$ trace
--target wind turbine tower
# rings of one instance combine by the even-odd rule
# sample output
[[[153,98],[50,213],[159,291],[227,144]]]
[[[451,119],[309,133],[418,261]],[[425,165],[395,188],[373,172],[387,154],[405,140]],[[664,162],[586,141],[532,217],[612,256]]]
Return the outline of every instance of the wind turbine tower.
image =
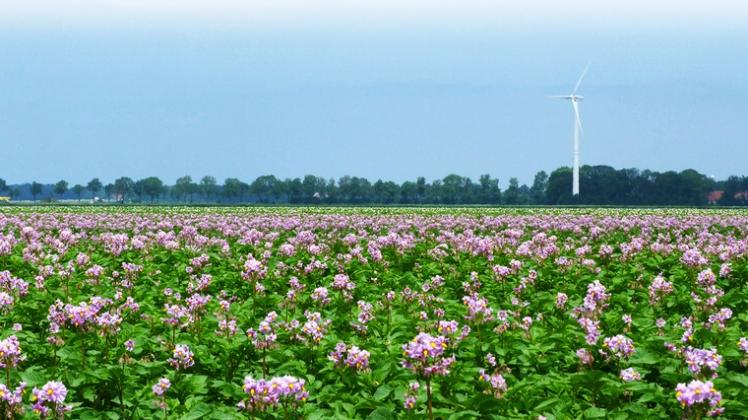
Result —
[[[573,196],[579,195],[579,165],[580,161],[579,157],[580,147],[580,138],[583,132],[580,115],[580,103],[585,97],[576,94],[589,67],[589,63],[583,71],[578,80],[571,94],[558,96],[552,96],[550,98],[570,100],[574,114],[574,131],[573,154],[573,179],[572,192]]]

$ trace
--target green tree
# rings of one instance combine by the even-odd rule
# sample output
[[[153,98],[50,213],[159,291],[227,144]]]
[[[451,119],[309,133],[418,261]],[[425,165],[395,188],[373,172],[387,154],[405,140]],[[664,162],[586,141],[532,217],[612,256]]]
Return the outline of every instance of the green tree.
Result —
[[[208,200],[216,194],[218,190],[217,182],[214,176],[205,176],[200,180],[199,190],[205,200]]]
[[[224,182],[222,192],[225,197],[229,200],[235,199],[242,194],[242,183],[239,179],[235,178],[227,178]]]
[[[509,185],[507,189],[503,195],[505,200],[505,204],[513,205],[520,204],[520,196],[519,183],[517,178],[512,177],[509,181]]]
[[[0,192],[5,191],[8,187],[6,181],[4,179],[0,178]]]
[[[91,198],[94,198],[99,191],[103,188],[101,181],[97,178],[93,178],[92,180],[88,182],[86,189],[90,192],[91,192]]]
[[[80,184],[77,184],[73,186],[72,190],[76,195],[79,202],[81,199],[82,194],[85,189],[85,187]]]
[[[286,187],[288,194],[288,202],[294,204],[303,203],[305,196],[304,191],[304,187],[301,179],[297,177],[293,179],[288,179],[285,181]]]
[[[499,186],[499,180],[497,179],[491,178],[489,174],[480,175],[479,182],[478,202],[482,204],[499,204],[501,199],[501,192]]]
[[[404,204],[413,204],[417,203],[418,199],[417,190],[417,186],[415,182],[409,181],[404,181],[400,188],[401,193],[399,203]]]
[[[33,201],[36,201],[36,197],[42,192],[43,185],[35,181],[31,183],[31,192],[33,199]]]
[[[54,186],[54,193],[58,195],[60,198],[68,189],[68,182],[64,180],[59,180]]]
[[[570,204],[573,202],[572,191],[572,169],[568,167],[562,167],[553,171],[549,176],[546,191],[546,204],[558,205],[561,204]]]
[[[112,192],[115,196],[115,200],[122,202],[125,202],[128,197],[134,192],[135,186],[135,182],[131,178],[127,177],[123,177],[116,179],[113,185]]]
[[[150,197],[150,201],[153,203],[157,197],[159,197],[164,191],[164,185],[162,181],[158,177],[153,176],[138,180],[136,187],[136,191],[141,197],[146,196]]]
[[[302,182],[303,199],[305,203],[316,203],[320,202],[326,186],[326,182],[323,178],[312,175],[306,175]]]
[[[250,192],[256,196],[261,203],[266,203],[277,202],[283,193],[283,183],[274,176],[272,175],[265,175],[257,178],[250,186]]]
[[[548,184],[548,176],[546,172],[542,170],[536,174],[534,178],[532,187],[530,189],[530,194],[531,204],[535,204],[537,205],[546,203],[546,191]]]
[[[428,193],[429,187],[424,177],[418,177],[416,181],[416,203],[423,203]]]
[[[112,198],[115,193],[115,185],[112,183],[110,183],[103,187],[103,190],[107,198],[107,199],[111,200]]]
[[[188,175],[177,179],[172,191],[178,200],[182,200],[186,201],[188,196],[192,197],[192,196],[197,190],[197,184],[193,183],[192,178]],[[192,201],[191,197],[189,201]]]

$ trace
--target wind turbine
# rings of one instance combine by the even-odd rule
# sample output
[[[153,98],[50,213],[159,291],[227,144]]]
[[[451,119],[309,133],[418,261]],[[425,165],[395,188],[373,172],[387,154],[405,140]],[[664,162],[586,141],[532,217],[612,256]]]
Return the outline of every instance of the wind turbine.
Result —
[[[573,196],[579,195],[579,159],[580,137],[582,134],[582,126],[580,117],[579,104],[585,97],[576,94],[589,67],[589,63],[588,63],[579,78],[571,94],[558,96],[551,96],[550,98],[570,100],[574,111],[574,132],[573,155],[573,181],[572,192]]]

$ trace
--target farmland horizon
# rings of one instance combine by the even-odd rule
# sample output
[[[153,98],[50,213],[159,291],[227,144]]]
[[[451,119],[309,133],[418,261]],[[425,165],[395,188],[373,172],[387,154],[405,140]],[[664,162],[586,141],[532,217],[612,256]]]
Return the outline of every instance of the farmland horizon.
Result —
[[[691,169],[660,172],[630,168],[615,169],[605,165],[582,165],[580,172],[583,189],[581,194],[572,194],[572,168],[562,167],[549,172],[538,171],[530,185],[520,183],[514,176],[504,183],[489,174],[483,174],[476,180],[457,174],[431,180],[422,177],[398,183],[380,178],[376,180],[347,175],[337,178],[326,178],[313,175],[284,179],[271,175],[261,175],[252,181],[229,177],[222,181],[208,175],[194,179],[188,175],[181,176],[171,185],[154,176],[138,179],[122,176],[106,184],[96,176],[86,183],[71,184],[65,179],[46,185],[36,181],[23,184],[9,184],[0,177],[0,196],[4,200],[23,201],[40,199],[47,202],[81,200],[140,203],[266,204],[389,205],[487,204],[492,205],[595,205],[694,206],[715,205],[748,206],[748,176],[733,175],[722,181]]]

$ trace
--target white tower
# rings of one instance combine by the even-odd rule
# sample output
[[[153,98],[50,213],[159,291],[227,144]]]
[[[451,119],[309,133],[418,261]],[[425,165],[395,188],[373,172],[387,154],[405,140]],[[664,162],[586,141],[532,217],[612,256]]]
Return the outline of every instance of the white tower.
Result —
[[[571,94],[559,96],[551,96],[551,98],[570,100],[573,108],[574,116],[574,132],[573,155],[573,177],[572,194],[576,197],[579,193],[579,171],[580,161],[579,157],[580,153],[580,138],[583,132],[581,122],[579,106],[584,97],[576,94],[587,71],[589,64],[588,64],[583,71],[576,85]]]

